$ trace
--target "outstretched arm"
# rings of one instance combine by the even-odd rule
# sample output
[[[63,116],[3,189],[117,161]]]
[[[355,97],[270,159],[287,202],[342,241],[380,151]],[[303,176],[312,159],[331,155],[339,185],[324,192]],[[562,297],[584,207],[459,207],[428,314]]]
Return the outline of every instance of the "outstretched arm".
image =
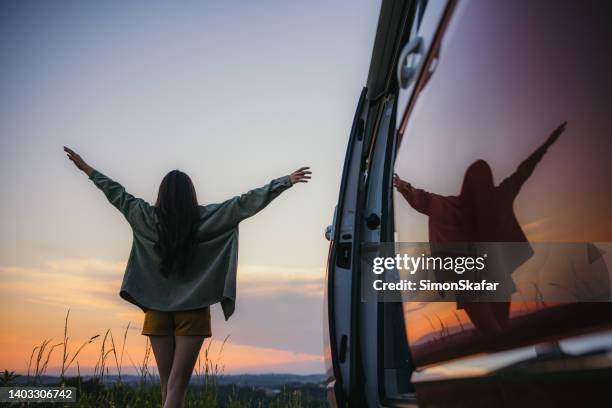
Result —
[[[139,223],[143,221],[143,213],[150,208],[149,204],[144,200],[137,198],[126,192],[123,186],[117,182],[107,177],[87,164],[79,155],[68,147],[64,147],[64,151],[67,152],[67,156],[76,166],[80,170],[84,172],[105,195],[110,203],[118,209],[125,217],[130,224],[134,227]]]
[[[400,192],[412,207],[417,211],[427,215],[429,214],[429,210],[433,194],[420,189],[415,188],[409,183],[401,179],[398,175],[394,173],[393,182],[394,187]]]
[[[236,196],[219,204],[212,204],[205,207],[208,213],[206,221],[201,225],[200,230],[203,234],[210,235],[214,235],[236,226],[243,220],[252,216],[266,207],[271,201],[277,197],[284,191],[297,183],[305,183],[309,181],[311,177],[311,172],[308,167],[302,167],[289,175],[274,179],[264,186],[253,189],[239,196]]]
[[[311,176],[311,172],[308,167],[302,167],[290,174],[273,180],[268,184],[262,187],[251,190],[241,195],[226,201],[222,205],[231,217],[239,222],[254,215],[265,208],[272,200],[280,195],[283,191],[297,183],[307,183]]]
[[[531,176],[536,166],[552,144],[554,144],[559,137],[565,130],[567,122],[564,122],[554,130],[543,144],[539,147],[526,159],[521,163],[513,174],[500,183],[500,187],[503,189],[508,189],[512,195],[517,195],[524,182]]]

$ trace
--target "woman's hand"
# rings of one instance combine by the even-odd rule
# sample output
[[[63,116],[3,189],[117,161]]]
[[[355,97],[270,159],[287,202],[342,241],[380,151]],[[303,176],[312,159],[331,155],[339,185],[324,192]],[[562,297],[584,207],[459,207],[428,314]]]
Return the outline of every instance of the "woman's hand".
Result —
[[[405,182],[395,173],[394,172],[393,179],[393,185],[396,189],[401,190],[402,187]]]
[[[85,162],[81,157],[81,156],[69,148],[68,147],[64,146],[64,150],[67,154],[67,157],[74,163],[76,167],[85,173],[90,177],[94,169]]]
[[[545,149],[552,145],[559,137],[565,130],[567,124],[567,120],[554,130],[546,141],[544,145]]]
[[[300,168],[289,175],[292,185],[296,183],[307,183],[308,181],[311,177],[312,172],[310,170],[309,172],[309,167],[302,167]]]

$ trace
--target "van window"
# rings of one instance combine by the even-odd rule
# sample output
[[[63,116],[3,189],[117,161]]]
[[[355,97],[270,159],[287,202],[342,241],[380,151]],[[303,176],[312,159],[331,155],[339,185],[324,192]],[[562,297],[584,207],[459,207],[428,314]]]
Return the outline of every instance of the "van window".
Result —
[[[611,7],[609,2],[580,2],[486,1],[458,2],[442,39],[436,69],[417,99],[402,135],[394,170],[412,189],[411,195],[394,192],[396,242],[461,241],[467,235],[456,229],[457,198],[461,193],[467,169],[472,169],[476,185],[482,186],[491,181],[495,187],[503,184],[509,192],[505,202],[489,208],[504,207],[508,217],[514,215],[518,223],[512,234],[489,235],[499,241],[513,241],[522,233],[528,242],[584,242],[584,259],[594,260],[598,242],[612,242],[612,121],[609,116],[612,105],[612,55],[609,48],[612,43]],[[487,312],[498,320],[493,336],[481,336],[482,342],[468,340],[486,330],[478,310],[469,310],[454,302],[420,304],[404,302],[407,336],[415,364],[422,365],[484,350],[502,349],[522,343],[528,344],[551,335],[562,336],[589,325],[599,324],[611,315],[610,303],[539,303],[521,300],[521,291],[541,278],[525,272],[537,258],[533,256],[510,274],[516,287],[507,306],[500,303]],[[610,253],[600,253],[595,273],[603,286],[609,290]],[[560,269],[541,284],[549,285],[565,271]],[[545,154],[535,154],[549,140]],[[497,220],[498,213],[492,210],[491,220]],[[558,138],[551,137],[557,128]]]

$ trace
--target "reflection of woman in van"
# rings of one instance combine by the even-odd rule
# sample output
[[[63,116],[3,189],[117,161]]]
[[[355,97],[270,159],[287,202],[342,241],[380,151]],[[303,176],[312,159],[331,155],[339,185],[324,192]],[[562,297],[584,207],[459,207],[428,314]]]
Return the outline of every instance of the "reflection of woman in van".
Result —
[[[565,129],[566,121],[549,135],[549,139],[521,163],[513,174],[495,186],[491,169],[487,161],[479,160],[471,164],[466,171],[460,194],[456,196],[442,196],[417,189],[396,174],[394,178],[394,185],[413,208],[429,217],[429,239],[430,243],[475,242],[522,242],[527,244],[504,248],[504,255],[493,245],[483,244],[478,251],[483,247],[491,249],[498,254],[486,262],[490,265],[484,272],[492,280],[500,283],[495,294],[495,302],[479,302],[461,293],[457,295],[457,308],[465,310],[475,327],[485,333],[497,333],[506,328],[509,320],[511,294],[517,290],[510,275],[519,266],[532,256],[532,250],[514,212],[513,204],[524,182],[529,178],[538,162]]]
[[[91,179],[113,205],[123,213],[133,230],[133,244],[120,291],[122,298],[140,307],[145,313],[142,334],[149,336],[160,376],[163,408],[184,406],[187,387],[204,339],[211,336],[210,305],[220,303],[227,320],[234,311],[238,242],[238,224],[243,220],[256,214],[284,191],[296,183],[307,182],[311,173],[306,166],[288,175],[273,180],[268,184],[218,204],[199,205],[193,184],[185,173],[175,170],[167,174],[161,182],[156,204],[152,205],[127,193],[122,186],[91,167],[71,149],[64,148],[70,160]]]

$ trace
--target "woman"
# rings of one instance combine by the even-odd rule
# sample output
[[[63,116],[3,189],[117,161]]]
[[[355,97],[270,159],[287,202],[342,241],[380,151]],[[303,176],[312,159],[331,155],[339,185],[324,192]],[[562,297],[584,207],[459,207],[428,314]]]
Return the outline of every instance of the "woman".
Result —
[[[533,251],[515,215],[513,205],[520,190],[548,149],[565,130],[566,121],[557,128],[541,146],[519,165],[516,171],[497,186],[494,185],[492,170],[485,160],[478,160],[471,164],[466,170],[460,194],[456,196],[442,196],[414,188],[395,173],[393,182],[395,187],[404,197],[413,208],[429,217],[429,240],[433,248],[435,244],[456,243],[478,243],[477,252],[489,254],[483,276],[501,284],[494,295],[495,302],[478,302],[484,300],[468,293],[457,293],[457,308],[465,311],[476,328],[487,334],[498,334],[506,328],[509,320],[510,298],[516,288],[511,277],[512,272],[533,255]],[[491,243],[504,242],[524,243],[505,247],[503,253],[498,245]]]
[[[162,403],[165,408],[183,406],[190,378],[204,339],[211,336],[210,317],[210,305],[220,302],[226,319],[234,312],[238,242],[238,223],[263,209],[282,192],[297,183],[306,183],[312,177],[308,167],[302,167],[291,174],[273,180],[268,184],[218,204],[199,205],[193,183],[185,173],[175,170],[166,175],[160,185],[157,200],[154,206],[127,193],[122,186],[91,167],[73,150],[63,147],[69,159],[92,180],[114,206],[122,212],[133,230],[133,243],[120,291],[122,298],[140,307],[145,313],[142,334],[149,336],[159,371],[162,393]]]

